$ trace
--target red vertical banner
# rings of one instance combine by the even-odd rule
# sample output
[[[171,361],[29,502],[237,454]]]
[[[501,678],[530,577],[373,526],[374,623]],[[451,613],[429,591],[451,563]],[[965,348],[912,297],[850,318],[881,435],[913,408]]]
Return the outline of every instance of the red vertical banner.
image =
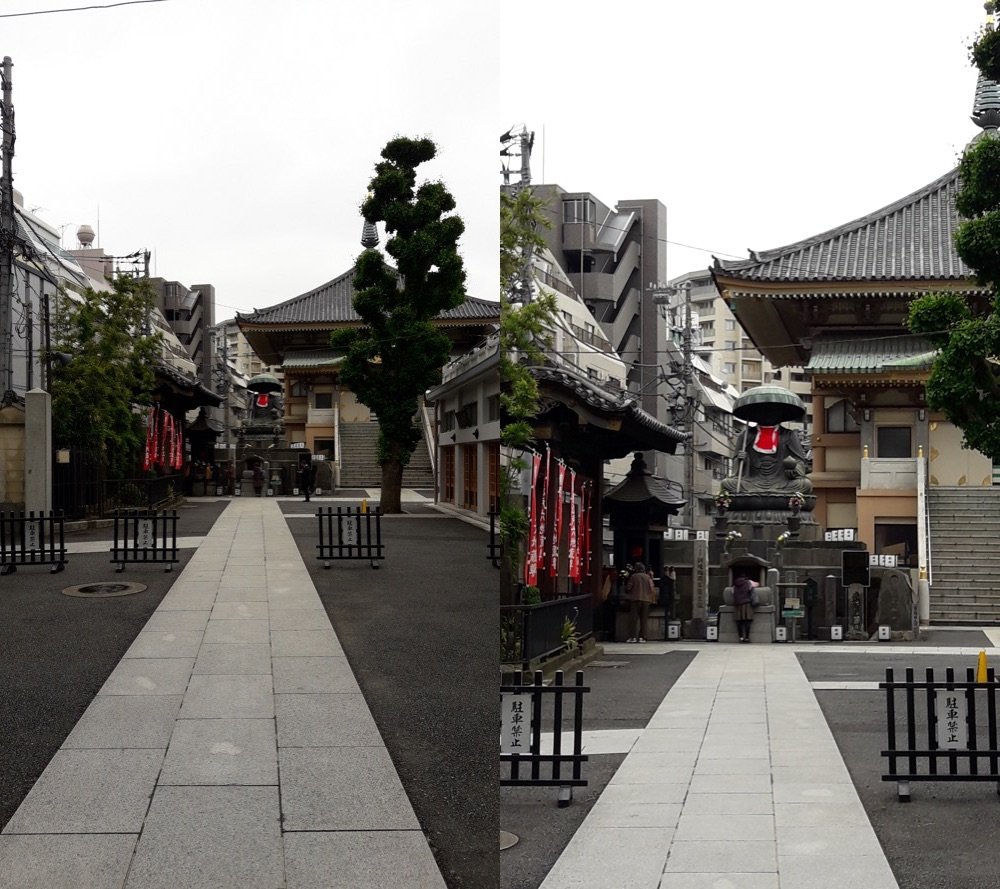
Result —
[[[576,492],[576,472],[570,468],[569,475],[569,491],[570,495],[569,510],[568,549],[568,570],[570,581],[579,582],[580,578],[578,527],[578,512]]]
[[[565,506],[563,492],[565,483],[567,467],[562,461],[558,461],[557,483],[555,491],[552,546],[549,573],[551,577],[556,577],[559,572],[560,549]]]
[[[538,556],[537,563],[540,574],[544,573],[546,562],[547,530],[549,492],[549,480],[551,464],[551,451],[546,446],[545,465],[541,483],[540,517],[538,524]]]
[[[582,495],[581,528],[581,544],[582,576],[591,576],[591,529],[593,504],[592,499],[592,483],[588,482],[584,487]]]
[[[537,586],[538,552],[538,536],[537,532],[538,514],[538,499],[537,484],[541,462],[541,455],[532,453],[532,463],[528,533],[525,566],[525,584],[529,586]]]

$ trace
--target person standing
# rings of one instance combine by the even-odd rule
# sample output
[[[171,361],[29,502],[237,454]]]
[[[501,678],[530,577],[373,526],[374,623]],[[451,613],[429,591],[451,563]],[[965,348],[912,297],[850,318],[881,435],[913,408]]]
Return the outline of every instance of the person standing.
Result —
[[[753,619],[753,601],[756,595],[754,589],[760,585],[742,573],[735,576],[732,588],[733,592],[733,603],[735,607],[735,619],[740,643],[749,643],[751,626]]]
[[[635,562],[633,572],[626,583],[626,597],[630,603],[629,628],[630,634],[634,631],[636,635],[630,635],[628,642],[645,642],[647,623],[650,605],[656,601],[657,596],[653,581],[642,562]]]
[[[260,461],[253,464],[253,486],[257,497],[262,496],[263,485],[264,481],[264,475]]]
[[[311,461],[300,465],[300,483],[304,496],[304,501],[309,502],[313,490],[314,478],[314,470]]]

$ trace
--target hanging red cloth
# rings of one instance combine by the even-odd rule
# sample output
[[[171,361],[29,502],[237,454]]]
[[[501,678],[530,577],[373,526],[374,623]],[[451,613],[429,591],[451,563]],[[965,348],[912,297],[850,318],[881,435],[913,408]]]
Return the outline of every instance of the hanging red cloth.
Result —
[[[532,458],[531,487],[530,492],[530,511],[526,559],[525,564],[525,584],[529,586],[537,586],[538,576],[538,537],[537,532],[538,510],[538,500],[537,485],[541,462],[541,456],[533,453]]]
[[[773,454],[777,452],[780,426],[759,426],[753,447],[757,452],[767,454]]]

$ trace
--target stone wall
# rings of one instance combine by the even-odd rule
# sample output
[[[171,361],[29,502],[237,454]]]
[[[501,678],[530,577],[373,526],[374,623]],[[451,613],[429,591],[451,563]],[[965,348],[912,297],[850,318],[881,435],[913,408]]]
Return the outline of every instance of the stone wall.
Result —
[[[24,508],[25,426],[25,415],[22,409],[15,407],[8,407],[0,411],[0,510],[20,510]]]

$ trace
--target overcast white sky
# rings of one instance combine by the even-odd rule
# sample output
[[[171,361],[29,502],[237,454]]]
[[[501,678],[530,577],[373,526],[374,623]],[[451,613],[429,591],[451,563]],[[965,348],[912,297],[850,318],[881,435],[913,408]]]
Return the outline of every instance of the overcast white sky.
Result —
[[[708,267],[713,253],[725,259],[786,245],[875,211],[949,171],[979,129],[969,120],[977,76],[966,51],[985,17],[981,0],[757,0],[616,4],[586,0],[550,0],[533,5],[528,23],[518,16],[506,17],[501,27],[503,75],[498,132],[520,123],[537,133],[532,162],[533,180],[591,193],[610,206],[624,199],[657,198],[668,207],[668,278]]]
[[[13,162],[15,186],[42,219],[65,230],[63,246],[74,249],[78,225],[99,226],[100,246],[116,256],[151,249],[155,274],[188,284],[215,284],[218,320],[294,297],[348,270],[359,252],[362,221],[358,212],[382,146],[395,135],[430,136],[439,145],[439,158],[420,168],[424,178],[442,178],[456,198],[467,231],[461,243],[471,296],[497,300],[498,266],[497,98],[499,79],[499,19],[491,4],[451,0],[377,0],[167,0],[160,2],[68,13],[0,18],[0,55],[12,58],[17,138]],[[115,0],[1,0],[0,14],[107,3]]]

